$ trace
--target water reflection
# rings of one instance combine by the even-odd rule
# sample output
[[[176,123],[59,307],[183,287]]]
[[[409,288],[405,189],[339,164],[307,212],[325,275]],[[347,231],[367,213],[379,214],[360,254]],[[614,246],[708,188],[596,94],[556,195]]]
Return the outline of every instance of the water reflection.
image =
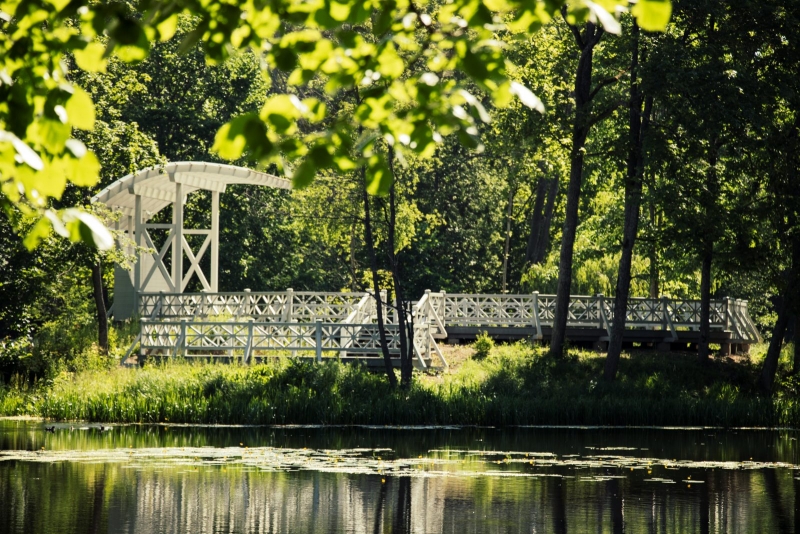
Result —
[[[800,532],[800,482],[795,478],[797,461],[796,433],[787,431],[753,431],[621,429],[374,429],[118,427],[104,432],[62,424],[53,435],[44,432],[41,423],[0,421],[0,532],[28,533],[293,532],[456,533],[485,532],[721,533]]]

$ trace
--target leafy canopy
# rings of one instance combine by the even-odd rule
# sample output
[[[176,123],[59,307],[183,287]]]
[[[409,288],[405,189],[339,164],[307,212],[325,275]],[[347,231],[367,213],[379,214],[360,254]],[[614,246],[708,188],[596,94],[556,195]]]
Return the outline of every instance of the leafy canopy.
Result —
[[[308,185],[322,169],[342,173],[364,168],[367,191],[378,196],[387,193],[392,183],[385,147],[391,145],[399,159],[409,152],[429,158],[444,136],[453,134],[467,147],[480,149],[476,122],[491,120],[482,103],[468,88],[479,86],[497,107],[506,107],[515,96],[527,107],[542,110],[542,102],[525,86],[511,78],[501,35],[525,38],[562,11],[570,24],[592,21],[618,33],[617,15],[627,9],[627,0],[577,0],[566,5],[563,0],[448,0],[442,3],[401,0],[144,0],[135,7],[120,2],[77,0],[7,0],[0,3],[0,201],[7,214],[19,213],[38,219],[25,241],[31,247],[51,231],[107,249],[113,244],[109,232],[93,216],[75,209],[54,210],[50,200],[60,198],[68,184],[83,187],[97,183],[101,162],[73,134],[73,129],[92,130],[96,116],[91,98],[71,82],[65,58],[72,54],[79,69],[102,72],[111,53],[133,63],[148,56],[151,41],[171,39],[177,30],[180,17],[190,16],[195,28],[182,40],[184,51],[202,41],[208,62],[223,62],[239,50],[251,48],[260,58],[265,79],[276,69],[288,73],[287,83],[269,98],[259,112],[240,115],[223,126],[217,134],[214,149],[224,159],[246,158],[260,165],[274,164],[291,177],[296,188]],[[638,0],[631,12],[646,30],[664,29],[672,7],[668,0]],[[351,100],[356,108],[345,120],[325,106],[333,94]]]

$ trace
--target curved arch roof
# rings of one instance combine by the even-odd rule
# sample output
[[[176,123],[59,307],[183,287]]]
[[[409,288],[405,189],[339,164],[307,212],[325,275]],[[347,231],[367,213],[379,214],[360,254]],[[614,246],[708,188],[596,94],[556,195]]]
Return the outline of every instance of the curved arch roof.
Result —
[[[241,167],[216,163],[196,162],[173,162],[162,166],[150,167],[124,177],[111,184],[92,198],[92,202],[102,202],[110,208],[121,212],[125,215],[133,215],[135,208],[135,196],[141,194],[143,217],[145,221],[175,201],[175,183],[182,183],[182,194],[187,194],[199,190],[224,192],[227,185],[238,184],[251,184],[283,189],[291,189],[291,183],[287,180],[268,174]],[[120,229],[127,230],[127,217],[123,217],[120,223]]]

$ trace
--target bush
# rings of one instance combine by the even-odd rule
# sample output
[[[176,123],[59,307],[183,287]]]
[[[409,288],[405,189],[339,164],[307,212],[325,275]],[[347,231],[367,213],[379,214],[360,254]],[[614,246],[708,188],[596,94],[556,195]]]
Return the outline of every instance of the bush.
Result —
[[[489,355],[491,351],[494,347],[494,343],[493,339],[489,336],[487,332],[481,332],[477,337],[475,342],[473,346],[475,352],[473,357],[477,359],[485,359]]]

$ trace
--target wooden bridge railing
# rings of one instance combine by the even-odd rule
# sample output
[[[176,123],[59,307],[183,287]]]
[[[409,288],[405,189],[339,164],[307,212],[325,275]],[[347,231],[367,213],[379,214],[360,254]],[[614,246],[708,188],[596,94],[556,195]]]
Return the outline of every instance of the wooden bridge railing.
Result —
[[[246,361],[254,351],[314,351],[319,358],[322,350],[340,354],[380,354],[379,332],[376,323],[376,302],[370,293],[329,293],[295,292],[290,289],[283,292],[199,293],[144,293],[139,296],[140,316],[144,318],[140,335],[140,353],[162,352],[174,355],[180,353],[187,356],[241,353]],[[552,326],[555,309],[555,296],[537,294],[452,294],[428,291],[413,306],[414,348],[418,363],[424,367],[426,359],[435,356],[447,367],[436,340],[448,337],[447,329],[457,327],[521,327],[534,329],[534,338],[543,338],[543,327]],[[659,299],[630,298],[627,307],[626,328],[663,331],[665,340],[677,340],[679,330],[698,330],[700,323],[700,301],[663,297]],[[746,301],[727,298],[711,301],[710,320],[712,329],[731,332],[731,343],[754,343],[762,340],[748,313]],[[609,335],[614,312],[612,298],[597,295],[570,297],[568,327],[602,329]],[[390,352],[399,353],[398,331],[393,306],[386,309]]]
[[[342,324],[326,323],[319,319],[314,322],[291,323],[244,321],[225,322],[180,320],[176,321],[150,320],[141,320],[140,355],[160,353],[172,357],[241,357],[245,363],[251,363],[257,354],[278,351],[295,353],[300,352],[312,352],[317,361],[321,361],[323,353],[334,353],[338,356],[357,355],[375,355],[381,352],[379,332],[376,324]],[[418,367],[426,368],[431,349],[428,343],[430,338],[428,324],[423,324],[415,329],[414,344],[414,353]],[[390,354],[399,354],[399,332],[396,326],[390,325],[385,328]]]
[[[542,326],[552,326],[555,310],[555,296],[537,294],[496,294],[486,295],[464,294],[449,294],[441,292],[427,295],[432,307],[445,326],[491,326],[532,327],[536,329],[538,338],[542,336]],[[654,299],[637,297],[629,299],[627,307],[626,329],[661,329],[676,340],[678,330],[698,330],[700,325],[700,300],[694,300],[662,298]],[[761,338],[747,311],[747,301],[728,298],[710,301],[710,325],[712,329],[730,331],[734,342],[760,343]],[[600,295],[590,296],[571,296],[569,304],[568,327],[590,327],[606,330],[609,334],[614,315],[614,299]]]
[[[168,319],[219,317],[250,317],[261,321],[306,322],[313,322],[318,318],[329,320],[343,321],[350,315],[364,297],[365,293],[308,292],[296,292],[291,289],[281,292],[251,292],[247,290],[240,292],[212,293],[140,293],[138,297],[138,309],[140,317]]]

